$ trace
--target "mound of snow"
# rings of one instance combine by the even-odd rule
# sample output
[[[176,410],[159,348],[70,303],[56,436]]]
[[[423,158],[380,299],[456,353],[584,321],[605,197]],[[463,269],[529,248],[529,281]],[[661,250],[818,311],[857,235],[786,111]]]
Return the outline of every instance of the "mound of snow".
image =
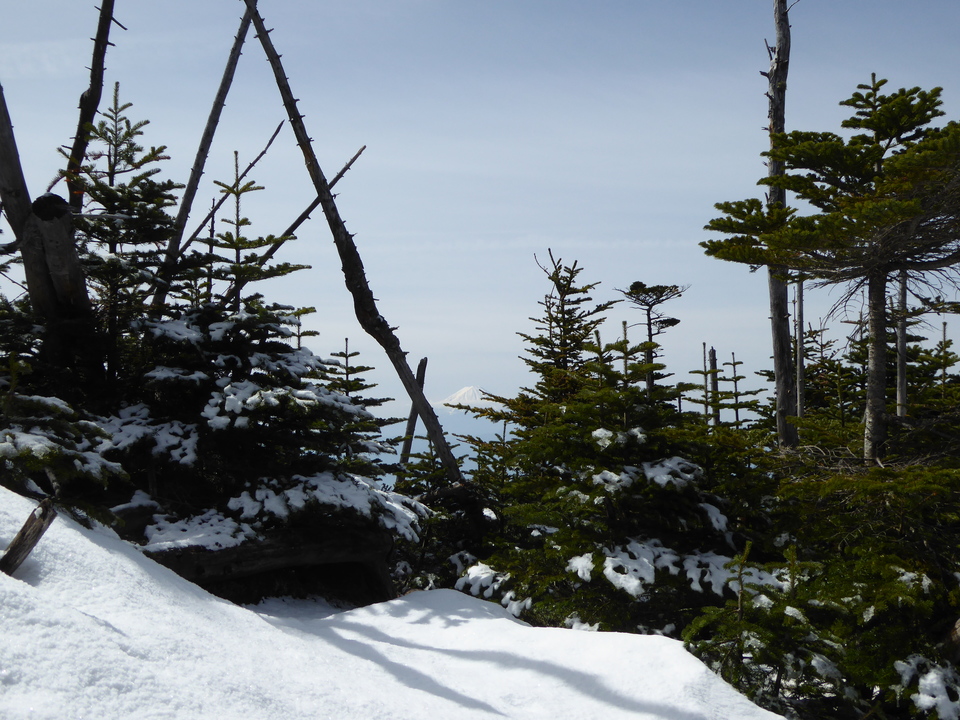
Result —
[[[250,610],[219,600],[148,559],[107,530],[87,530],[62,517],[58,518],[14,578],[0,574],[0,715],[7,720],[48,718],[274,720],[333,718],[341,720],[458,718],[689,720],[760,720],[778,717],[752,705],[684,650],[681,643],[667,638],[528,627],[498,606],[454,591],[421,592],[370,607],[340,612],[321,602],[273,600]],[[7,546],[35,504],[0,488],[0,549]]]

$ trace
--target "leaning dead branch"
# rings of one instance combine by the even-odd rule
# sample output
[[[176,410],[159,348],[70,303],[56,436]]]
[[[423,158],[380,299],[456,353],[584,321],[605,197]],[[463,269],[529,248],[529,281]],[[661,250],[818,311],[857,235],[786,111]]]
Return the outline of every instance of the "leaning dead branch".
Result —
[[[281,62],[260,14],[256,10],[256,0],[244,0],[253,13],[253,21],[259,39],[274,72],[275,78],[298,143],[339,254],[346,285],[353,298],[356,315],[361,327],[383,347],[425,425],[429,437],[452,483],[462,482],[462,475],[436,414],[418,385],[397,337],[386,320],[380,313],[366,277],[362,261],[353,239],[340,215],[328,183],[320,167]]]
[[[227,194],[223,194],[212,207],[179,250],[178,257],[182,255],[190,245],[198,238],[205,227],[216,214],[229,197]],[[266,154],[282,128],[283,121],[276,128],[262,151],[255,157],[239,175],[236,182],[238,188],[240,183],[246,176]]]
[[[107,46],[114,44],[109,41],[109,32],[113,22],[114,0],[102,0],[90,71],[90,86],[80,96],[78,125],[68,160],[66,175],[70,207],[79,212],[83,206],[83,192],[79,177],[80,168],[85,158],[89,139],[88,126],[92,124],[96,116],[102,94]]]
[[[184,232],[204,169],[228,93],[233,81],[244,41],[247,35],[251,20],[249,8],[243,16],[223,73],[220,84],[199,144],[189,179],[185,187],[175,222],[173,235],[169,240],[163,263],[159,275],[160,282],[154,295],[153,305],[155,309],[161,307],[165,301],[169,278],[172,270],[182,254],[181,244]],[[280,131],[278,127],[273,137]],[[211,215],[216,212],[216,208],[211,211]],[[206,218],[201,227],[207,222]]]

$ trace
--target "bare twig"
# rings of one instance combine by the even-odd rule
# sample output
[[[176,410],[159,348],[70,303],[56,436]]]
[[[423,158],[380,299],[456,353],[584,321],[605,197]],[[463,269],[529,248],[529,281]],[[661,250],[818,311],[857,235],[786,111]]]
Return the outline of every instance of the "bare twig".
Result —
[[[262,19],[256,8],[256,0],[243,0],[253,12],[253,21],[259,39],[274,72],[275,78],[298,143],[339,254],[346,285],[353,298],[356,315],[361,327],[384,348],[423,422],[451,483],[463,482],[459,466],[446,439],[436,414],[419,387],[397,337],[386,320],[380,313],[365,275],[363,263],[352,237],[340,215],[328,183],[319,165],[280,59]]]
[[[320,204],[320,199],[316,198],[280,236],[281,240],[270,247],[257,261],[259,267],[263,267],[276,253],[286,240],[294,235],[300,226],[309,218],[311,214]],[[247,282],[245,279],[238,278],[235,283],[224,295],[224,304],[228,305],[237,298]],[[367,145],[363,145],[330,182],[328,186],[332,189],[351,167],[365,149]]]
[[[180,249],[180,256],[184,253],[189,245],[198,238],[203,229],[216,214],[219,209],[228,198],[228,194],[223,194],[197,226],[197,227]],[[245,177],[266,154],[278,135],[283,125],[282,120],[271,136],[264,148],[247,166],[240,174],[237,179],[236,184],[239,188],[239,184]]]

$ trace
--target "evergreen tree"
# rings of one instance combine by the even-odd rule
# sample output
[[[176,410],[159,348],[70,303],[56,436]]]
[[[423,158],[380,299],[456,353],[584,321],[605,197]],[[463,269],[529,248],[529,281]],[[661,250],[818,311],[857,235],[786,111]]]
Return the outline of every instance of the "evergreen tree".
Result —
[[[777,135],[768,157],[785,165],[786,174],[765,178],[762,183],[791,191],[818,211],[805,217],[780,203],[765,207],[758,199],[717,204],[724,215],[710,222],[706,227],[733,237],[701,243],[710,255],[739,263],[774,265],[802,271],[822,283],[847,283],[851,292],[866,291],[868,311],[869,370],[867,374],[864,455],[871,462],[881,457],[885,449],[887,423],[884,399],[886,361],[887,279],[902,273],[915,283],[924,283],[928,273],[935,273],[958,262],[957,170],[960,166],[960,127],[953,122],[940,129],[928,125],[942,114],[939,87],[927,92],[915,87],[884,96],[881,90],[887,81],[874,78],[841,104],[854,108],[854,115],[842,123],[843,128],[863,131],[846,139],[833,133],[794,132]]]
[[[628,301],[644,313],[643,323],[647,330],[647,341],[643,349],[645,363],[651,367],[646,373],[646,382],[648,398],[653,394],[657,370],[652,367],[659,346],[654,339],[671,327],[677,325],[680,321],[664,314],[660,308],[664,303],[680,297],[689,288],[675,285],[649,285],[638,281],[631,284],[629,289],[621,292]]]
[[[87,279],[93,293],[100,331],[94,342],[103,341],[108,392],[113,402],[122,390],[116,385],[130,382],[129,366],[139,363],[131,354],[137,352],[138,341],[131,333],[132,324],[142,313],[150,282],[158,269],[162,250],[173,224],[166,211],[175,204],[176,183],[155,179],[161,169],[155,165],[168,158],[165,146],[145,148],[138,143],[149,123],[145,120],[134,122],[126,114],[133,104],[120,102],[119,84],[115,84],[112,105],[103,112],[104,119],[89,128],[90,150],[86,162],[67,179],[85,195],[85,215],[78,220],[78,239]]]
[[[502,529],[474,554],[479,561],[466,569],[457,586],[488,597],[495,596],[506,606],[535,623],[558,625],[588,624],[616,630],[674,633],[692,618],[698,608],[727,591],[721,552],[731,548],[735,536],[725,514],[726,502],[710,492],[704,470],[678,454],[682,445],[669,431],[681,419],[671,400],[647,397],[644,349],[622,341],[605,346],[597,336],[610,304],[590,299],[596,285],[579,282],[581,267],[551,259],[553,264],[544,268],[551,288],[541,304],[543,315],[534,319],[539,334],[522,334],[528,343],[526,361],[537,381],[514,397],[491,397],[499,406],[473,409],[476,414],[507,425],[508,430],[495,440],[474,445],[480,458],[474,480],[491,492]]]
[[[382,422],[367,410],[382,401],[364,394],[370,388],[347,352],[343,364],[323,361],[303,345],[302,316],[308,311],[266,301],[260,293],[243,290],[261,280],[283,276],[304,266],[269,261],[283,237],[247,238],[250,222],[242,213],[242,198],[260,187],[239,179],[218,185],[235,200],[227,230],[214,238],[211,252],[191,252],[165,275],[170,284],[165,306],[150,307],[148,297],[174,224],[167,211],[175,202],[173,183],[155,179],[164,148],[145,150],[139,141],[148,123],[131,121],[117,91],[103,121],[90,129],[91,153],[72,179],[88,198],[79,237],[98,327],[91,344],[105,344],[106,373],[49,372],[41,334],[27,308],[4,301],[0,306],[0,351],[10,372],[0,371],[0,380],[7,388],[0,414],[0,442],[9,471],[4,482],[22,492],[55,495],[62,504],[83,507],[108,521],[110,506],[150,506],[140,525],[123,526],[125,535],[154,549],[192,537],[215,536],[221,547],[283,540],[295,555],[299,546],[324,538],[351,538],[372,548],[364,561],[384,563],[393,536],[414,540],[424,507],[383,487],[378,480],[386,470],[381,458],[392,448],[381,436]]]
[[[960,679],[950,668],[957,646],[949,636],[958,611],[960,588],[955,574],[958,522],[956,510],[957,470],[914,467],[902,470],[874,469],[834,474],[823,472],[786,477],[778,493],[780,501],[771,534],[779,538],[782,554],[779,560],[740,557],[730,567],[739,575],[749,570],[755,578],[767,572],[774,582],[742,584],[746,591],[722,607],[708,608],[685,632],[692,649],[758,703],[789,716],[803,719],[876,717],[901,718],[925,716],[924,707],[955,713]]]

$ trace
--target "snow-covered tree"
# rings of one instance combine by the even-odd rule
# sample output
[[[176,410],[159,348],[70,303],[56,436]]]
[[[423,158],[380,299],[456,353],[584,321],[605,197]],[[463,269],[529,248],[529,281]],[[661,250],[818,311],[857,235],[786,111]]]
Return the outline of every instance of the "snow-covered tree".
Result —
[[[273,548],[270,562],[257,560],[266,570],[304,563],[296,556],[305,546],[312,563],[358,561],[379,566],[379,597],[388,592],[384,566],[393,536],[415,540],[422,506],[381,487],[382,457],[393,450],[380,434],[383,423],[367,410],[380,401],[363,396],[369,386],[345,376],[351,357],[326,361],[302,345],[301,319],[306,311],[266,301],[258,291],[258,281],[291,273],[303,266],[270,260],[283,238],[246,238],[249,221],[242,213],[241,197],[259,187],[237,174],[220,188],[234,199],[229,227],[208,250],[183,252],[177,265],[158,274],[174,224],[167,211],[176,203],[174,182],[156,180],[164,148],[145,149],[139,144],[147,123],[131,121],[117,91],[103,121],[90,129],[90,154],[69,178],[87,200],[76,230],[97,326],[88,341],[103,349],[101,372],[76,373],[63,368],[46,352],[32,307],[5,302],[0,317],[0,351],[6,359],[0,442],[8,471],[1,482],[17,490],[54,495],[74,506],[148,508],[139,528],[128,511],[122,531],[162,557],[164,551],[263,545]],[[157,282],[167,283],[166,302],[158,308],[150,300]]]

